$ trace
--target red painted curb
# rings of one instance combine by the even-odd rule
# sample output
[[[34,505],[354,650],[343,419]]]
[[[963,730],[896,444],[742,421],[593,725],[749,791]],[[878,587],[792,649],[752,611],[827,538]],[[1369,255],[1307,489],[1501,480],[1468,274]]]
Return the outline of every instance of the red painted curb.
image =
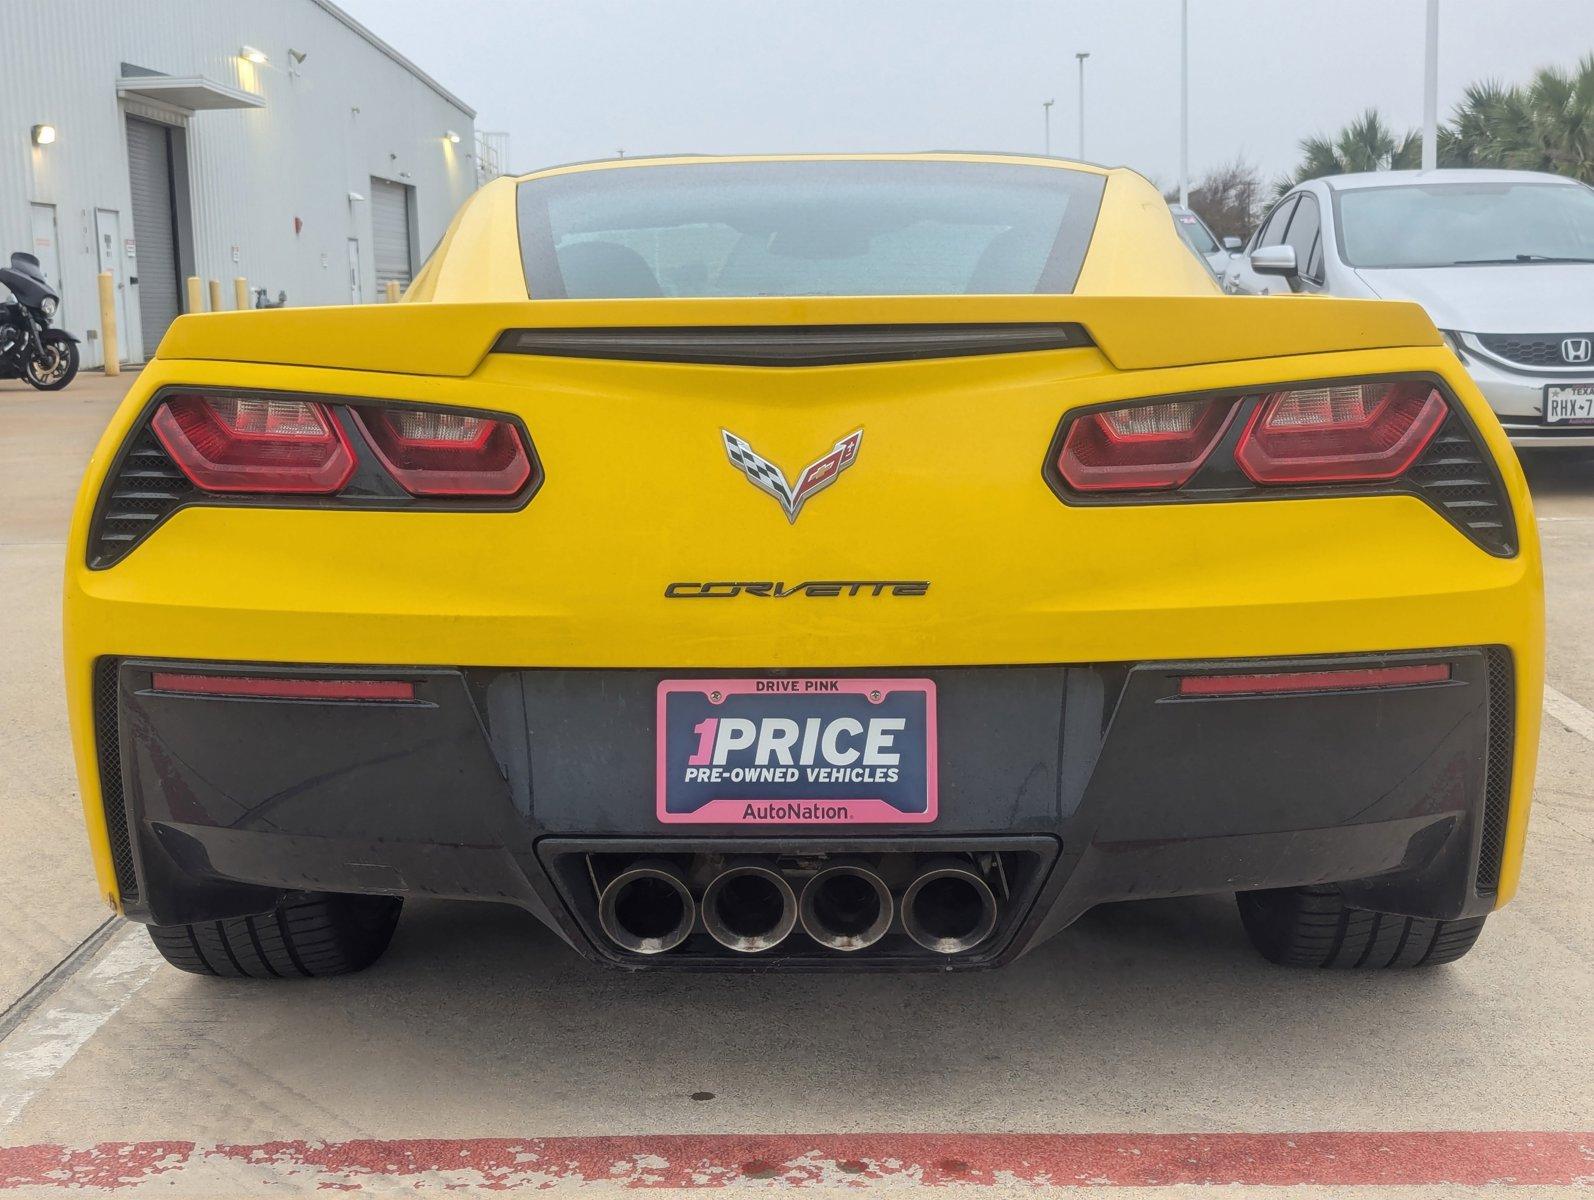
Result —
[[[756,1180],[787,1187],[830,1183],[866,1187],[870,1181],[916,1182],[926,1185],[1017,1184],[1051,1188],[1233,1184],[1276,1186],[1516,1185],[1567,1186],[1594,1182],[1594,1132],[1499,1132],[1116,1134],[645,1135],[524,1139],[427,1139],[276,1142],[204,1146],[182,1141],[106,1143],[90,1148],[43,1145],[0,1148],[0,1190],[46,1186],[114,1190],[194,1170],[214,1179],[259,1177],[330,1189],[358,1190],[361,1180],[411,1178],[499,1190],[599,1181],[639,1188],[717,1188]]]

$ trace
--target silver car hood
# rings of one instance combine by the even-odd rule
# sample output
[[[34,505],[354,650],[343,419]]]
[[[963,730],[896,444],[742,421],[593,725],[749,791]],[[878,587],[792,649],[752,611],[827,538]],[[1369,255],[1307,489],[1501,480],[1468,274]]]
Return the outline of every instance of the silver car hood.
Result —
[[[1594,332],[1594,264],[1540,264],[1404,269],[1357,268],[1357,274],[1380,298],[1413,301],[1423,306],[1438,328],[1487,333]]]

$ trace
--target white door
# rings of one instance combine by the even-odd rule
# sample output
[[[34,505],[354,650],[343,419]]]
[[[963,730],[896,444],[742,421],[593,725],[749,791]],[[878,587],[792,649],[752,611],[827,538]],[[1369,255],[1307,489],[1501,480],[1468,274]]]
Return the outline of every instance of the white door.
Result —
[[[57,294],[62,294],[58,237],[55,205],[34,202],[30,207],[32,245],[30,250],[39,260],[43,274]]]
[[[116,210],[96,209],[96,237],[99,272],[111,272],[114,289],[119,361],[130,362],[131,333],[127,312],[126,283],[126,256],[121,232],[120,215]]]
[[[359,239],[351,237],[347,239],[347,251],[350,300],[351,304],[363,303],[363,288],[360,264]]]

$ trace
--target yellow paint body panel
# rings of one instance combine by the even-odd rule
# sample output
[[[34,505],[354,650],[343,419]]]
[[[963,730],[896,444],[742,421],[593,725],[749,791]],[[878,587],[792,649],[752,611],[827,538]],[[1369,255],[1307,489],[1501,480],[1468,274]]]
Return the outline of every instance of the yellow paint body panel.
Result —
[[[1125,250],[1092,248],[1085,270],[1099,294],[1053,297],[538,302],[496,295],[490,303],[437,303],[467,286],[450,264],[473,240],[499,236],[513,215],[511,187],[494,187],[468,205],[404,305],[181,318],[108,427],[87,472],[70,533],[65,609],[68,692],[85,810],[103,893],[116,896],[93,750],[90,673],[100,655],[320,663],[683,668],[913,667],[1315,654],[1494,644],[1510,647],[1518,665],[1516,764],[1499,903],[1516,889],[1534,771],[1542,684],[1542,581],[1531,504],[1518,463],[1484,400],[1415,306],[1289,298],[1217,298],[1186,282],[1177,258],[1163,296],[1112,295],[1112,275],[1151,291],[1154,265]],[[1096,402],[1412,370],[1440,375],[1466,406],[1499,463],[1519,526],[1520,552],[1510,559],[1487,555],[1423,502],[1404,496],[1173,505],[1065,506],[1042,481],[1042,462],[1061,417]],[[88,526],[109,463],[157,390],[168,385],[229,386],[456,405],[515,413],[532,433],[547,479],[528,507],[511,513],[184,508],[110,570],[85,567]],[[1083,323],[1100,348],[911,362],[793,369],[572,360],[486,353],[501,329],[537,325],[914,322],[1057,319]],[[792,522],[726,460],[719,430],[731,429],[791,475],[860,426],[865,432],[855,464]],[[901,600],[673,601],[663,595],[671,581],[929,579],[929,595]],[[1122,205],[1105,201],[1097,238],[1128,239],[1157,225],[1127,182]]]

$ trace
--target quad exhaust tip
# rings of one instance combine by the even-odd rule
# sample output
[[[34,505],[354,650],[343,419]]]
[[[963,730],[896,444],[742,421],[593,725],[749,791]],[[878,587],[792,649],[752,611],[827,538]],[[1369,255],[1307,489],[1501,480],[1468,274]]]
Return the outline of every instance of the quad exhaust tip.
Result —
[[[600,894],[598,915],[601,929],[619,947],[638,954],[653,955],[664,953],[681,944],[692,932],[696,915],[693,898],[682,874],[673,864],[660,860],[645,860],[634,863],[611,879]]]
[[[741,953],[759,953],[779,945],[793,930],[797,921],[797,901],[792,888],[774,864],[758,859],[741,859],[733,862],[709,883],[702,896],[702,916],[704,928],[722,946]]]
[[[902,904],[904,929],[915,942],[931,952],[950,955],[972,949],[991,935],[997,923],[997,903],[993,891],[979,872],[971,864],[951,858],[934,861],[912,881],[903,896]]]
[[[884,880],[866,865],[856,861],[836,860],[817,871],[804,886],[799,903],[799,919],[805,932],[816,942],[831,949],[849,952],[867,948],[881,939],[891,926],[894,910],[893,898]]]

